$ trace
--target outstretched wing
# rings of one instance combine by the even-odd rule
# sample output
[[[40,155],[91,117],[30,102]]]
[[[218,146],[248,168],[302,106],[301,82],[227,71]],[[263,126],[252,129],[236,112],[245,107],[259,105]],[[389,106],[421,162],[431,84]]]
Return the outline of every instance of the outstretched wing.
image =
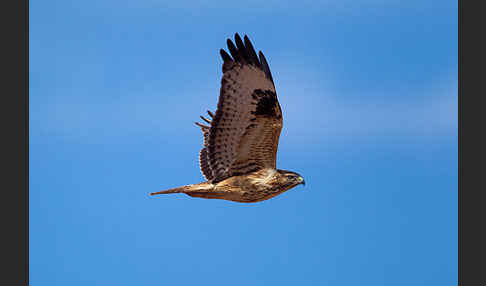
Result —
[[[279,138],[282,126],[282,114],[268,64],[261,50],[258,57],[249,39],[246,35],[243,42],[239,35],[235,34],[236,47],[229,38],[227,42],[231,56],[221,49],[220,53],[224,61],[223,66],[223,76],[217,110],[210,122],[210,126],[198,125],[202,128],[205,139],[204,146],[200,153],[200,161],[201,169],[205,177],[213,183],[218,182],[232,176],[244,174],[264,168],[276,168],[276,156]]]

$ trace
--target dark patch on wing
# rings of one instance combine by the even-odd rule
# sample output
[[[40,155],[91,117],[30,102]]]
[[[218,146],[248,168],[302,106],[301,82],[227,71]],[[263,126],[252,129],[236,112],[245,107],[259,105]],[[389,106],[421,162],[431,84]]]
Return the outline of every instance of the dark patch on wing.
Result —
[[[281,113],[279,111],[279,104],[277,98],[276,93],[270,90],[266,90],[257,89],[252,93],[257,98],[259,98],[256,109],[254,113],[255,115],[259,115],[269,117],[274,117],[278,119],[282,118],[281,117]]]

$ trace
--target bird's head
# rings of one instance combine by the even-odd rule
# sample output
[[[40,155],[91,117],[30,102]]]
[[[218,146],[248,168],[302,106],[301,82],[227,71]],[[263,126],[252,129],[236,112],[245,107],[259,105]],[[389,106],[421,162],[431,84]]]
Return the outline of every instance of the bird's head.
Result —
[[[276,170],[279,174],[279,180],[281,185],[285,186],[286,190],[287,190],[301,184],[305,186],[305,181],[301,175],[297,173],[291,171],[281,170]]]

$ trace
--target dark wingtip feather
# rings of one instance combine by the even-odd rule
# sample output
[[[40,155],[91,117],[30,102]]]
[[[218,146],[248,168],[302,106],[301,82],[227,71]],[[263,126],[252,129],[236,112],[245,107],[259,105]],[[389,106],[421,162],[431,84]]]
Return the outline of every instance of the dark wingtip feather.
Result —
[[[238,50],[231,40],[232,39],[227,39],[227,45],[231,55],[233,57],[234,61],[239,62],[241,61],[241,58]]]
[[[273,78],[271,74],[269,66],[264,55],[260,50],[259,52],[259,56],[262,68],[268,78],[273,82]]]
[[[221,49],[220,50],[220,54],[224,62],[230,61],[234,61],[233,60],[231,57],[225,50]]]
[[[244,42],[245,46],[250,58],[251,63],[255,64],[256,66],[261,67],[261,65],[259,61],[253,46],[246,34],[244,37]]]
[[[246,63],[250,63],[250,57],[244,44],[241,38],[237,32],[235,35],[235,42],[238,49],[238,51],[241,56]]]
[[[238,38],[241,43],[241,38],[239,34],[237,33],[236,32],[234,36],[235,40],[235,44],[238,40]]]
[[[237,32],[234,36],[235,40],[235,44],[231,39],[227,39],[227,44],[231,57],[227,52],[222,49],[220,50],[220,54],[224,62],[231,61],[238,62],[243,64],[247,64],[254,65],[263,70],[267,78],[273,82],[273,79],[270,70],[269,66],[261,50],[258,55],[258,57],[252,43],[247,35],[244,35],[243,41]]]

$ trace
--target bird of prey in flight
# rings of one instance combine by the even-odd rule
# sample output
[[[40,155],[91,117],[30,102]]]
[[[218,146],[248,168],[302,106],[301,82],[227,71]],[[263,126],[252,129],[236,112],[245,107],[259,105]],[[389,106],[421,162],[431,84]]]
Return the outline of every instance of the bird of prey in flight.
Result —
[[[282,193],[300,184],[306,185],[304,179],[297,173],[276,168],[276,157],[279,139],[282,127],[282,113],[277,97],[274,82],[267,62],[262,52],[257,55],[248,37],[245,35],[243,41],[239,35],[235,33],[235,44],[228,38],[227,43],[231,56],[221,48],[220,54],[224,62],[222,68],[223,74],[218,105],[215,113],[208,111],[209,118],[201,117],[208,125],[195,122],[202,129],[204,143],[199,155],[200,169],[207,181],[197,184],[188,185],[154,193],[150,195],[181,193],[194,197],[210,199],[220,199],[246,203],[257,202],[269,199]]]

